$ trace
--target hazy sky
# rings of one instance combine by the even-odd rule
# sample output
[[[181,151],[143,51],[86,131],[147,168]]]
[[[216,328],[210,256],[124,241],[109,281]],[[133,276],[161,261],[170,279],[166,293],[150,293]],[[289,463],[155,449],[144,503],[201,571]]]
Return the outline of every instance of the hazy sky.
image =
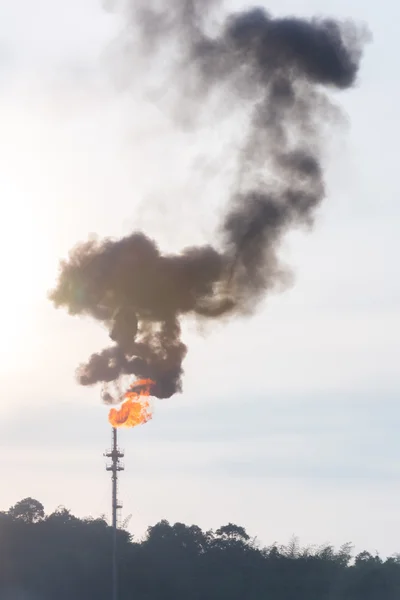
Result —
[[[400,456],[399,427],[400,285],[398,275],[400,210],[398,206],[399,62],[397,49],[400,6],[395,2],[378,3],[367,0],[271,0],[267,6],[273,14],[324,14],[366,21],[375,37],[367,49],[356,88],[336,98],[348,115],[348,127],[336,131],[327,156],[328,196],[312,233],[292,235],[282,249],[282,258],[295,269],[295,283],[289,291],[269,298],[262,312],[253,319],[198,332],[193,324],[187,324],[189,346],[183,395],[156,403],[154,420],[142,428],[121,432],[120,441],[126,452],[126,471],[121,477],[122,517],[132,514],[130,529],[138,535],[160,518],[214,527],[233,520],[266,543],[285,542],[295,533],[303,543],[346,542],[385,554],[400,552]],[[101,405],[98,390],[79,388],[73,379],[76,365],[107,343],[107,333],[95,323],[74,319],[52,308],[45,295],[55,282],[58,262],[74,244],[94,232],[103,235],[120,235],[143,226],[167,248],[177,248],[210,235],[216,220],[206,201],[218,195],[218,177],[207,180],[190,168],[199,152],[211,163],[218,160],[220,148],[215,142],[207,157],[207,139],[189,147],[186,138],[170,131],[163,117],[118,83],[115,38],[122,23],[95,0],[1,0],[0,7],[0,187],[2,207],[0,240],[2,329],[0,339],[0,471],[3,483],[0,495],[0,510],[28,495],[39,498],[49,512],[62,503],[78,515],[109,513],[110,484],[102,453],[111,441],[106,408]]]

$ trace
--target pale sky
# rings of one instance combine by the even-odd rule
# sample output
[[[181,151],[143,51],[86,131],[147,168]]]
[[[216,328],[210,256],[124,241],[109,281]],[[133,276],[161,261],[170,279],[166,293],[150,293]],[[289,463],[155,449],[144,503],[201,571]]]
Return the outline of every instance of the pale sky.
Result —
[[[327,157],[328,195],[313,232],[293,234],[282,249],[282,257],[295,271],[294,287],[269,299],[257,317],[201,331],[186,323],[189,354],[185,364],[184,394],[155,404],[155,416],[148,425],[120,433],[120,443],[126,452],[126,470],[121,476],[122,519],[131,514],[130,530],[137,535],[162,518],[213,528],[230,521],[244,526],[264,543],[286,542],[295,534],[303,544],[354,542],[356,549],[378,550],[385,555],[400,551],[400,458],[399,425],[400,287],[398,272],[400,210],[398,206],[399,62],[397,46],[400,3],[357,0],[271,0],[266,7],[274,14],[323,15],[353,18],[368,23],[375,39],[368,45],[356,89],[336,97],[348,117],[348,128],[335,130]],[[206,139],[187,149],[187,138],[169,130],[161,116],[110,77],[115,65],[114,40],[121,23],[96,0],[1,0],[0,7],[0,187],[2,206],[0,245],[2,332],[0,339],[0,471],[3,483],[0,495],[0,510],[29,495],[41,500],[48,512],[62,503],[79,516],[110,513],[110,483],[102,454],[111,441],[106,408],[100,404],[98,389],[79,388],[74,379],[75,366],[108,342],[107,333],[97,325],[54,310],[46,295],[54,284],[59,260],[75,244],[93,233],[116,236],[142,226],[166,248],[177,248],[210,236],[216,221],[206,199],[218,194],[218,177],[207,182],[189,167],[208,146]],[[210,160],[218,160],[219,146],[214,144]]]

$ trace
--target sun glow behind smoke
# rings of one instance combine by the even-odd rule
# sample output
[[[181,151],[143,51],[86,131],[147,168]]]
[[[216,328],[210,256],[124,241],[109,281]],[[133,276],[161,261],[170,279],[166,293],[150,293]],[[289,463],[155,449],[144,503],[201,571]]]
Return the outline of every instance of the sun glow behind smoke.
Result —
[[[0,224],[0,266],[2,281],[0,300],[0,309],[3,315],[0,354],[3,371],[13,367],[14,363],[20,362],[21,350],[30,350],[30,345],[34,340],[38,306],[43,298],[48,279],[52,275],[49,263],[48,239],[45,220],[43,200],[37,193],[37,181],[40,170],[39,160],[27,143],[29,135],[29,126],[17,108],[12,109],[4,99],[0,103],[0,113],[2,124],[2,134],[0,142],[0,159],[2,166],[0,177],[0,186],[3,205],[3,217]]]

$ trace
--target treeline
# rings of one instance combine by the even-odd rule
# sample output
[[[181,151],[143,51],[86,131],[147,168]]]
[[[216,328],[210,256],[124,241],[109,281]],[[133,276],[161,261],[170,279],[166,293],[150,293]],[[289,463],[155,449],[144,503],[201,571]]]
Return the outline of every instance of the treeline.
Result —
[[[349,544],[337,550],[329,546],[313,549],[302,549],[294,542],[286,546],[260,547],[240,526],[228,524],[215,531],[203,532],[199,527],[163,521],[149,528],[143,541],[134,541],[126,530],[118,530],[118,546],[120,579],[119,600],[400,600],[400,556],[384,560],[365,552],[352,557]],[[111,529],[104,519],[78,519],[63,507],[46,516],[42,504],[28,497],[0,515],[0,600],[111,600]]]

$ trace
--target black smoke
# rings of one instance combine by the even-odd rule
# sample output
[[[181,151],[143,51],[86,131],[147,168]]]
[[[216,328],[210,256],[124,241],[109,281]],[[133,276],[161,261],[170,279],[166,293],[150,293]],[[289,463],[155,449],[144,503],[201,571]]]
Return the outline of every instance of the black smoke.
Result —
[[[57,307],[64,306],[73,314],[88,315],[108,325],[114,345],[93,356],[77,370],[81,385],[118,381],[125,374],[152,378],[156,383],[153,393],[159,397],[168,397],[181,390],[182,365],[187,349],[181,339],[180,316],[189,315],[210,319],[248,314],[254,311],[266,294],[275,288],[284,276],[277,254],[282,238],[290,228],[312,224],[315,212],[325,195],[321,147],[327,122],[333,119],[332,106],[323,88],[347,89],[356,82],[365,34],[350,22],[340,23],[330,19],[272,18],[262,7],[228,15],[216,33],[211,33],[208,20],[213,3],[209,1],[166,0],[162,2],[135,3],[129,6],[129,21],[140,43],[140,50],[146,58],[172,60],[171,44],[179,48],[179,58],[171,72],[170,85],[174,85],[179,103],[195,116],[198,107],[216,90],[222,90],[227,110],[239,104],[244,107],[247,119],[237,163],[236,185],[213,245],[188,248],[176,255],[162,254],[154,241],[139,231],[118,240],[91,241],[78,245],[61,265],[59,280],[50,297]]]

